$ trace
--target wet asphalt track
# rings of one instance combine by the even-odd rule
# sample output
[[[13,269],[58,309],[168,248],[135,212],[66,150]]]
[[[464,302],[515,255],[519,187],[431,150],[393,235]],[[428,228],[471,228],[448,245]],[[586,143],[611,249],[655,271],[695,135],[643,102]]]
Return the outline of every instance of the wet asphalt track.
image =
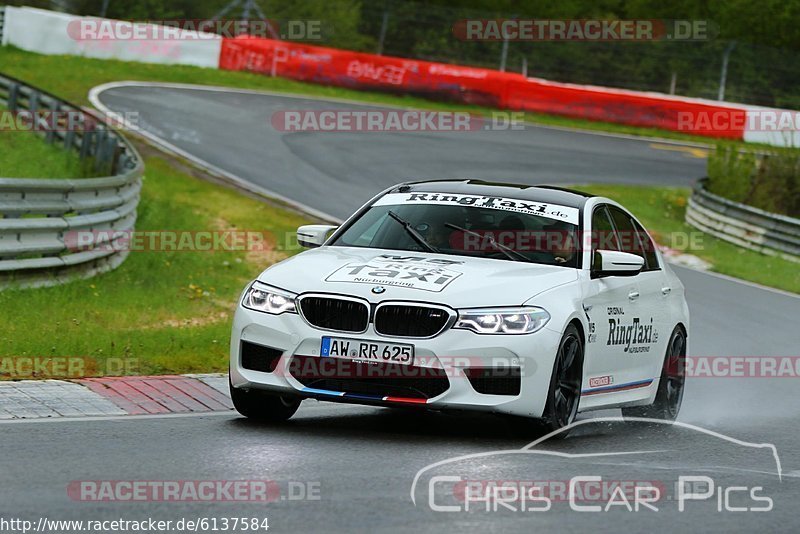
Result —
[[[774,458],[766,452],[691,429],[593,423],[581,427],[568,440],[542,445],[542,449],[572,454],[633,451],[660,451],[655,453],[583,458],[533,455],[497,455],[449,464],[422,476],[414,506],[409,493],[417,470],[457,455],[521,448],[529,441],[510,431],[508,423],[491,418],[412,413],[307,401],[290,424],[274,427],[255,424],[231,415],[173,418],[0,424],[0,446],[5,453],[0,468],[0,516],[99,519],[249,516],[269,517],[272,531],[314,532],[329,531],[614,531],[797,531],[796,504],[800,498],[800,379],[690,379],[680,420],[747,442],[775,444],[784,476],[779,483]],[[535,183],[602,181],[657,184],[686,184],[703,174],[704,162],[681,151],[653,149],[648,142],[537,128],[513,132],[477,132],[458,134],[281,134],[269,127],[270,114],[281,109],[333,109],[344,105],[266,96],[145,88],[123,88],[102,93],[101,101],[116,111],[139,111],[149,129],[182,149],[264,187],[337,216],[344,216],[384,186],[409,178],[470,177]],[[577,475],[600,475],[606,480],[661,482],[669,489],[679,475],[708,475],[720,486],[763,486],[775,509],[768,513],[718,512],[716,499],[690,504],[684,513],[672,499],[658,502],[659,511],[579,513],[557,500],[548,512],[489,511],[431,512],[428,502],[430,474],[463,476],[468,479],[565,480]],[[692,311],[691,352],[695,356],[798,355],[797,315],[800,299],[679,268]],[[71,480],[271,479],[280,483],[285,498],[289,481],[319,483],[321,500],[283,500],[270,504],[85,503],[71,501],[65,490]],[[450,486],[438,484],[433,501],[440,504],[459,504]],[[730,505],[748,506],[734,497]]]

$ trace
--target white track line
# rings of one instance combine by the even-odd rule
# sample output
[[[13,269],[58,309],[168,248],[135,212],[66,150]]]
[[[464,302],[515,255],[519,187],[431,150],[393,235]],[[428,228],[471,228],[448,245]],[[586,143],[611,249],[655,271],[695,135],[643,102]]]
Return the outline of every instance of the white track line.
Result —
[[[123,422],[141,420],[174,419],[213,416],[226,416],[246,420],[233,409],[230,410],[202,412],[172,413],[137,415],[109,415],[66,417],[48,417],[21,419],[8,419],[0,420],[0,426],[6,424],[25,424],[87,422],[112,421]],[[328,412],[333,416],[339,415],[345,410],[350,412],[367,410],[372,411],[380,410],[380,407],[374,407],[358,405],[341,404],[337,403],[320,401],[316,399],[305,399],[296,417],[299,418],[306,415],[321,416],[315,412],[321,411]]]
[[[0,425],[15,424],[65,423],[77,422],[122,421],[148,420],[155,419],[166,419],[196,417],[217,416],[226,415],[232,417],[239,417],[234,410],[227,410],[225,411],[197,412],[187,413],[178,413],[135,415],[103,416],[67,417],[37,418],[0,420]]]

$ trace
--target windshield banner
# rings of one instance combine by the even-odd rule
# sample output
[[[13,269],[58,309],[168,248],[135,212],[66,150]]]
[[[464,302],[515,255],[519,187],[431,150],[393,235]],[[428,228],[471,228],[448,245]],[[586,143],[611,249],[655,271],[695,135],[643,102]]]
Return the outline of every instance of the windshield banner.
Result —
[[[377,206],[409,205],[414,204],[454,205],[501,210],[548,218],[576,225],[579,223],[579,210],[575,208],[538,202],[498,197],[442,193],[394,193],[383,196],[372,205]]]

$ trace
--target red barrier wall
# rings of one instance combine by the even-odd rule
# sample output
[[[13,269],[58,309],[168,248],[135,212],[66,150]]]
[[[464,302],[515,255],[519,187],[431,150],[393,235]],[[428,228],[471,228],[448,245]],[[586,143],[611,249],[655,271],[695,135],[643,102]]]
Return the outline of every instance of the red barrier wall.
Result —
[[[257,38],[242,37],[234,39],[223,39],[220,68],[230,70],[244,70],[310,82],[346,87],[416,94],[497,108],[522,110],[646,127],[650,127],[714,137],[743,139],[746,109],[733,106],[718,106],[713,103],[690,99],[675,98],[662,95],[550,82],[492,70],[374,55],[323,47]],[[715,114],[724,116],[724,129],[711,119]]]
[[[523,76],[490,70],[367,54],[329,48],[256,38],[224,39],[219,68],[231,70],[245,70],[306,81],[353,88],[422,94],[466,103],[483,105],[491,107],[502,107],[502,85],[506,79],[524,80]]]
[[[648,93],[557,83],[535,79],[509,82],[505,103],[508,108],[644,127],[650,127],[717,138],[742,139],[746,121],[746,112],[744,108],[721,106],[693,99],[684,99]]]

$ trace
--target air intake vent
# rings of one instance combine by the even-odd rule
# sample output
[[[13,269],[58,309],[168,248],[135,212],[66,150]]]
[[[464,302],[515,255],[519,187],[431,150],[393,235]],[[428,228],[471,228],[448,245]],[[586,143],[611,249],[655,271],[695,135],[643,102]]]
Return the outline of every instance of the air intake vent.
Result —
[[[243,368],[251,370],[270,373],[275,371],[279,360],[283,352],[282,350],[243,341],[241,344],[241,363]]]
[[[482,394],[501,395],[515,396],[519,395],[521,387],[521,369],[517,367],[477,368],[476,367],[463,369],[466,375],[475,391]]]

